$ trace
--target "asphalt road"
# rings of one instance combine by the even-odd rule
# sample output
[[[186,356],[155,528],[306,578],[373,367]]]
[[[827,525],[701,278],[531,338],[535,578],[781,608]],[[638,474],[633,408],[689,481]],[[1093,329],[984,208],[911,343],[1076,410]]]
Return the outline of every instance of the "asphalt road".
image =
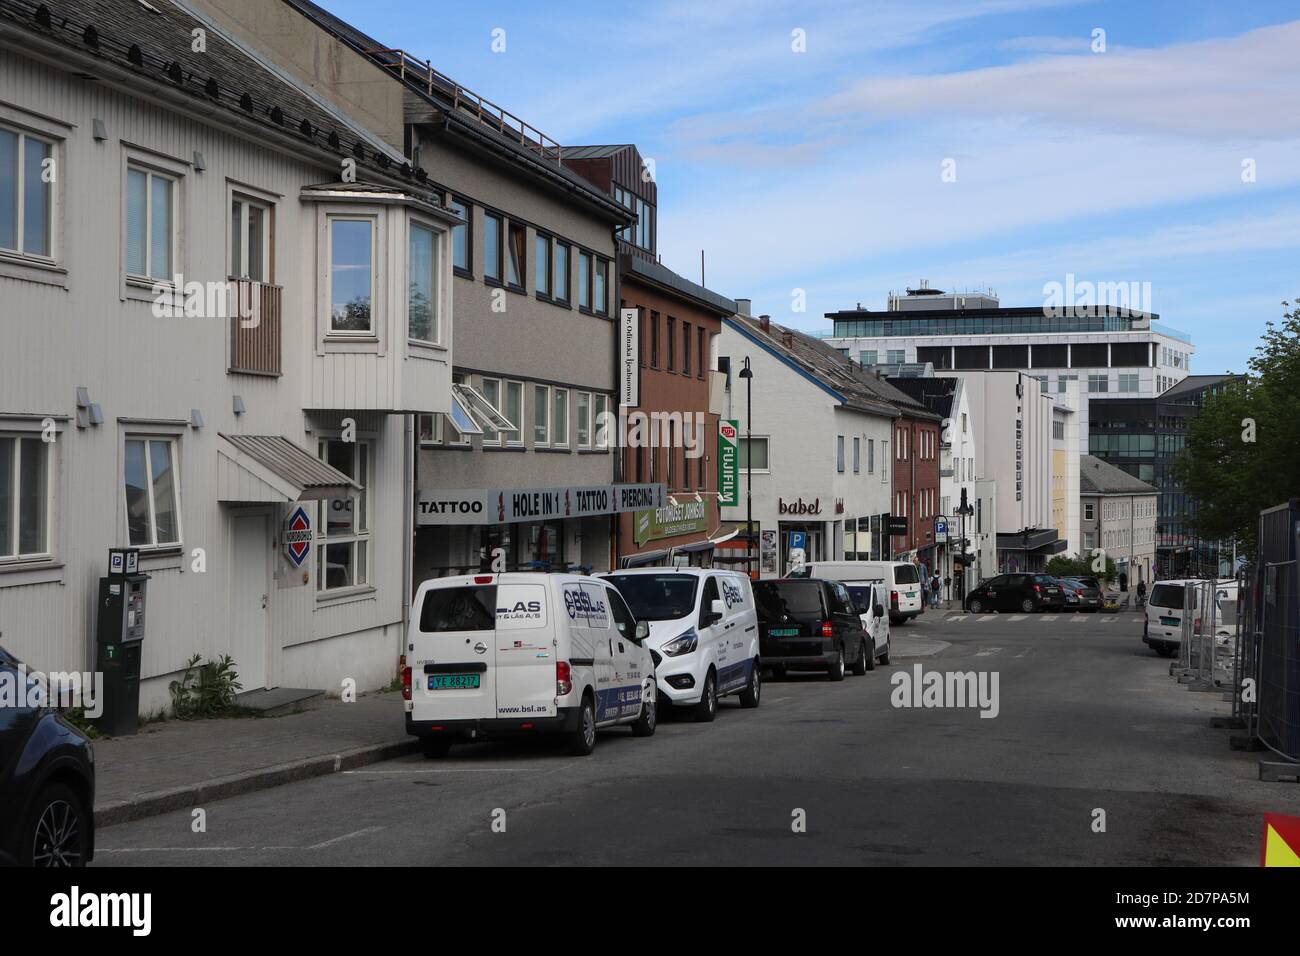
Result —
[[[406,758],[211,804],[206,810],[206,832],[193,833],[188,810],[104,829],[98,835],[97,865],[653,864],[850,864],[1255,865],[1263,812],[1300,813],[1300,787],[1257,781],[1257,756],[1229,751],[1226,731],[1209,728],[1209,717],[1228,708],[1218,694],[1187,691],[1168,677],[1169,662],[1146,650],[1134,615],[991,615],[946,619],[934,613],[894,631],[900,646],[936,653],[832,684],[817,676],[767,682],[760,709],[749,711],[728,698],[713,725],[663,719],[653,738],[635,739],[626,728],[603,733],[589,759],[530,744],[485,744],[454,749],[446,760]],[[983,719],[976,708],[893,707],[891,673],[927,670],[997,674],[998,716]],[[1104,812],[1105,832],[1094,832],[1098,809]],[[799,810],[806,832],[792,831]]]

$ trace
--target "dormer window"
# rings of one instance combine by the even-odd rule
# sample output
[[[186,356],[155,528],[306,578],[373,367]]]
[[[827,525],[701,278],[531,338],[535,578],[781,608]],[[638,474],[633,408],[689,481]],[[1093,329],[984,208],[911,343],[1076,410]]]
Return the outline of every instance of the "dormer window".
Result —
[[[375,283],[375,222],[370,218],[331,216],[328,223],[330,275],[328,283],[331,333],[373,333],[372,314]]]

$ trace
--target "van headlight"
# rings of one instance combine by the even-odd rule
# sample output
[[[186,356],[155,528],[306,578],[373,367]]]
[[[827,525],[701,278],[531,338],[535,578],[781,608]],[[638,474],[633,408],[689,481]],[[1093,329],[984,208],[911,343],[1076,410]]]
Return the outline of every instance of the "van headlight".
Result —
[[[692,629],[665,644],[660,651],[666,656],[674,657],[693,652],[696,648],[698,643],[697,635]]]

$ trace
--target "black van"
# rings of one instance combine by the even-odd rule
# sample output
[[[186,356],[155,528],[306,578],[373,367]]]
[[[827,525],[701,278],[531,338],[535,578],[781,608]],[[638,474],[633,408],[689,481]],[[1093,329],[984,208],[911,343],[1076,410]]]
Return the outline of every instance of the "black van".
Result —
[[[753,587],[758,617],[761,661],[779,677],[792,670],[824,670],[831,681],[843,680],[847,666],[851,666],[854,674],[865,674],[871,661],[872,638],[866,633],[847,589],[841,582],[811,578],[787,578],[757,581]]]

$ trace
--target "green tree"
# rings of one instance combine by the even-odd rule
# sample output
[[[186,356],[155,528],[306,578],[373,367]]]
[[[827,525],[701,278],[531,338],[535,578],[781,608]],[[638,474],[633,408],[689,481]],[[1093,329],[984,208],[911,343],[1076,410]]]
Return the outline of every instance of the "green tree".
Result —
[[[1068,556],[1064,555],[1056,555],[1047,562],[1045,569],[1047,574],[1059,577],[1098,577],[1103,583],[1115,580],[1117,576],[1116,566],[1113,559],[1106,557],[1104,569],[1096,571],[1097,558],[1083,555]]]
[[[1173,464],[1173,475],[1197,504],[1188,522],[1200,538],[1234,541],[1248,555],[1255,550],[1259,511],[1300,495],[1300,304],[1282,303],[1285,310],[1281,323],[1268,322],[1260,345],[1249,362],[1249,374],[1206,397],[1200,415],[1188,421],[1185,450]]]

